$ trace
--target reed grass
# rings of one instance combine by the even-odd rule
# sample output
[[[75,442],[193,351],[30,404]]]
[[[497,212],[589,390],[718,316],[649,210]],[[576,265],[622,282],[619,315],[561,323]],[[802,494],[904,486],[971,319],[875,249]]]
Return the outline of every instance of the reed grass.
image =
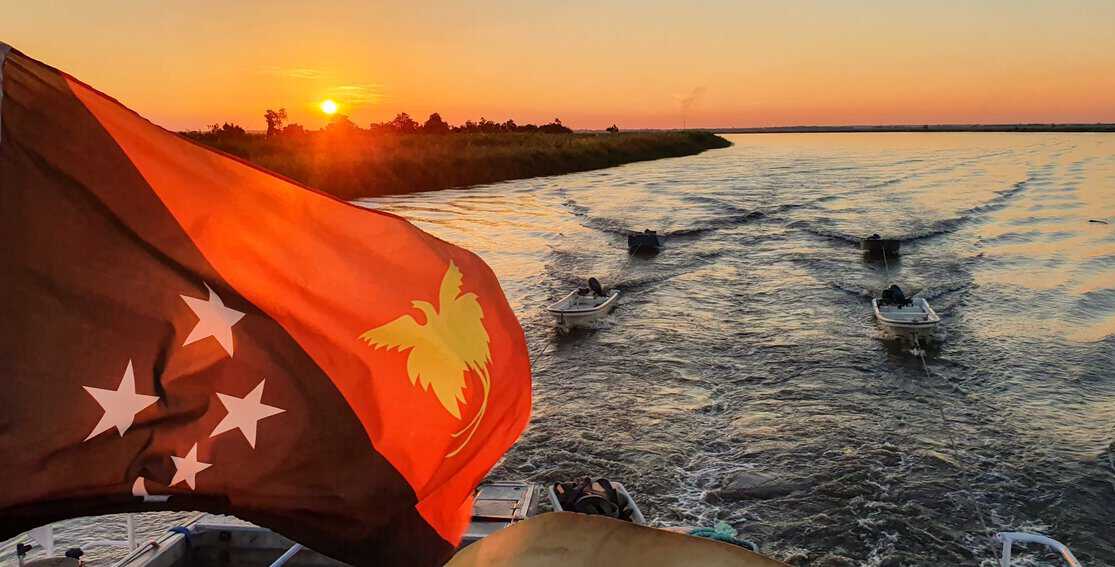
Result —
[[[577,133],[563,134],[509,132],[496,133],[398,134],[377,134],[364,131],[325,131],[283,135],[186,133],[200,142],[344,199],[422,191],[490,183],[505,180],[552,175],[609,167],[631,162],[690,155],[709,149],[730,146],[729,141],[708,132]]]

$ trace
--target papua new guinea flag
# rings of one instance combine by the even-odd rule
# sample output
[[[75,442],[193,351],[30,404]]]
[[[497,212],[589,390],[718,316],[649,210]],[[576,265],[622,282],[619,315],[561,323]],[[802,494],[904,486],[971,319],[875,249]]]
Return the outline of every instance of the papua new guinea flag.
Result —
[[[523,333],[493,273],[476,255],[424,233],[399,217],[352,206],[158,128],[115,100],[4,45],[0,51],[0,218],[2,270],[0,350],[0,540],[57,519],[111,512],[186,509],[236,514],[339,559],[361,565],[432,565],[445,561],[467,526],[474,488],[523,430],[530,414],[530,370]]]

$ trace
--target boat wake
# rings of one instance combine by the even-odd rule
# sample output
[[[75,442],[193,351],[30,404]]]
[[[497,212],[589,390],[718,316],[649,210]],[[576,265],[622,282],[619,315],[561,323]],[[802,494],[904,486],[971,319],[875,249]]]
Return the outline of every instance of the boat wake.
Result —
[[[1110,227],[1085,220],[1114,217],[1103,197],[1113,163],[1107,147],[1079,136],[934,135],[911,146],[889,147],[897,137],[825,138],[822,145],[801,144],[806,138],[741,138],[725,154],[634,167],[608,179],[580,175],[520,183],[533,197],[496,211],[455,209],[444,217],[460,230],[430,225],[480,253],[499,275],[535,355],[533,424],[497,468],[493,478],[556,481],[582,474],[620,479],[632,490],[648,519],[656,525],[711,525],[722,519],[790,564],[867,565],[995,565],[990,537],[997,531],[1037,529],[1070,543],[1085,565],[1115,565],[1110,524],[1115,448],[1109,448],[1115,385],[1108,370],[1115,348],[1109,255]],[[924,360],[885,337],[869,303],[892,283],[929,302],[942,321]],[[592,276],[621,292],[617,309],[586,332],[555,338],[554,321],[543,309]],[[902,255],[883,262],[867,259],[859,251],[859,238],[875,232],[902,240]],[[653,258],[627,255],[626,235],[644,229],[658,230],[666,246]],[[515,239],[492,237],[489,221],[517,230]],[[1070,226],[1058,216],[1067,208],[1089,216]],[[1057,324],[1087,328],[1085,343]],[[491,187],[491,201],[505,199],[506,187]],[[1036,551],[1015,561],[1044,564]]]
[[[849,233],[832,227],[841,223],[828,217],[819,217],[808,220],[797,220],[786,222],[787,227],[797,229],[824,239],[858,246],[862,239],[874,232],[882,234],[884,238],[897,240],[904,244],[914,244],[919,242],[954,233],[967,224],[978,221],[982,216],[1007,206],[1012,199],[1025,190],[1034,177],[1016,183],[1010,188],[999,192],[991,199],[978,205],[962,210],[954,217],[929,221],[913,218],[907,224],[916,228],[912,230],[895,230],[889,231],[885,228],[865,226],[860,233]]]

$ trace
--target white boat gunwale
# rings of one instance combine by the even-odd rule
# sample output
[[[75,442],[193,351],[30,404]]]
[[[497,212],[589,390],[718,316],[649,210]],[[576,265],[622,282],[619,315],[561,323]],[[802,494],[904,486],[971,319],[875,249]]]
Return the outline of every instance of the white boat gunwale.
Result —
[[[582,307],[566,308],[561,306],[567,303],[578,295],[579,290],[575,290],[570,293],[548,307],[547,309],[550,313],[558,315],[567,314],[587,314],[602,311],[610,308],[618,298],[619,294],[619,290],[611,290],[603,302],[589,306]]]
[[[895,306],[889,305],[884,305],[884,309],[880,309],[880,301],[877,297],[872,302],[874,313],[878,321],[884,325],[898,329],[923,329],[937,326],[941,319],[924,298],[911,298],[912,305],[919,309],[903,312],[900,306],[897,311],[885,308]],[[895,317],[895,313],[909,316]],[[923,318],[913,318],[919,316]]]

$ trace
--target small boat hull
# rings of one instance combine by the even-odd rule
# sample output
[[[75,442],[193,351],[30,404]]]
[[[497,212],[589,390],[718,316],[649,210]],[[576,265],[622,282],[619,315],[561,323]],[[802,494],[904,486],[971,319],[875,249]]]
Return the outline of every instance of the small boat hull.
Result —
[[[575,328],[585,328],[590,327],[597,321],[603,318],[614,309],[619,295],[618,290],[613,290],[608,294],[602,297],[598,296],[586,296],[574,291],[548,308],[549,312],[555,316],[558,327],[565,332]]]
[[[896,239],[869,239],[862,239],[860,243],[860,247],[866,257],[880,259],[899,256],[901,241]]]
[[[895,337],[926,342],[934,340],[940,320],[940,318],[924,298],[913,298],[909,304],[901,307],[890,304],[884,304],[877,298],[872,300],[873,309],[876,319],[881,327]]]
[[[629,253],[634,254],[655,254],[661,249],[661,243],[655,231],[646,231],[642,233],[630,234],[627,236]]]

